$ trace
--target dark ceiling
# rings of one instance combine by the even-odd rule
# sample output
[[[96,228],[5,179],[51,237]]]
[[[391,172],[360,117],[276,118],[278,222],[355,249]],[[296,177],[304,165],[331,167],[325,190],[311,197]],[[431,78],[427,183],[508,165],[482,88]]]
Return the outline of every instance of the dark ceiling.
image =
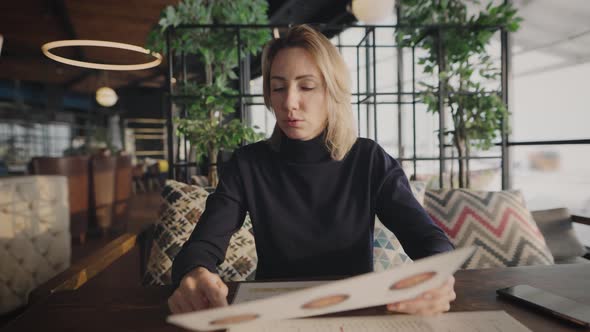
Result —
[[[159,67],[147,70],[121,72],[117,71],[109,71],[107,77],[97,71],[61,64],[47,58],[41,52],[41,45],[50,41],[66,39],[90,39],[114,41],[144,46],[149,31],[157,23],[161,11],[168,5],[175,5],[179,0],[103,0],[99,1],[81,0],[8,0],[0,2],[0,33],[5,37],[0,56],[0,80],[15,80],[36,82],[60,86],[66,91],[85,92],[94,91],[99,83],[105,80],[114,88],[137,86],[148,87],[162,87],[165,80],[165,62]],[[286,0],[269,0],[269,15],[272,24],[299,23],[350,23],[355,19],[345,11],[347,0]],[[148,57],[136,53],[96,47],[58,49],[56,53],[79,60],[102,63],[128,64],[145,62]]]

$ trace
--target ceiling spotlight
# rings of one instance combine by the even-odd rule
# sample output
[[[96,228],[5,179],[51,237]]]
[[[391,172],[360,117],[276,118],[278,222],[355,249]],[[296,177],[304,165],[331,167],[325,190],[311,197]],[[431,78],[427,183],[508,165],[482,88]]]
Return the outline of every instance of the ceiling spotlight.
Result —
[[[3,39],[4,41],[3,35],[0,34],[0,56],[1,54],[3,43]]]
[[[381,23],[387,19],[393,17],[394,11],[395,0],[353,0],[349,8],[352,14],[360,21],[366,24],[374,24]]]
[[[118,100],[118,97],[116,93],[112,88],[104,86],[105,87],[100,87],[96,92],[96,93],[95,97],[98,104],[104,107],[110,107],[114,105],[115,105]]]

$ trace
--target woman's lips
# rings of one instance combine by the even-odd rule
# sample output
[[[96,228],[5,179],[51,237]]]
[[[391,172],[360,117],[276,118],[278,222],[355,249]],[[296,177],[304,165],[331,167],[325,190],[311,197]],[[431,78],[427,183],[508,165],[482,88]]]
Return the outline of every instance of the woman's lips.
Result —
[[[288,126],[293,127],[298,127],[299,125],[302,121],[303,120],[288,120],[287,122]]]

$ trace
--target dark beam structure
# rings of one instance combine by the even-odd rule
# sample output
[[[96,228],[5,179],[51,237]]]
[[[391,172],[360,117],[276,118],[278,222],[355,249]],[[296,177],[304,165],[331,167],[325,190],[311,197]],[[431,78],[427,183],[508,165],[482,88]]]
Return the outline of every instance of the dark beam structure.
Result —
[[[78,37],[73,24],[72,23],[69,13],[63,0],[50,0],[50,8],[55,16],[59,21],[65,33],[72,39],[78,39]],[[63,84],[63,88],[67,90],[84,80],[93,74],[93,70],[87,69],[80,74],[76,77],[68,81]],[[75,56],[81,61],[87,61],[84,52],[81,47],[75,47]]]
[[[160,68],[155,68],[151,74],[147,76],[135,79],[136,80],[131,81],[123,87],[134,87],[140,85],[145,82],[149,81],[161,76],[166,75],[166,73],[164,69]]]
[[[53,13],[60,23],[65,33],[72,39],[78,39],[77,34],[73,25],[67,9],[65,5],[64,0],[51,0],[49,8]],[[75,48],[76,55],[81,61],[85,61],[85,56],[83,50],[80,48]]]

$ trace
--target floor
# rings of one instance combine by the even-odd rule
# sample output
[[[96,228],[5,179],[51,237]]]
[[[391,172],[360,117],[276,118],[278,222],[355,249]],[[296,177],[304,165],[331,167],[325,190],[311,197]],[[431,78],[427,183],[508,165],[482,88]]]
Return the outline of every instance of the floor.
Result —
[[[158,216],[158,212],[162,203],[162,199],[158,192],[147,192],[143,193],[139,193],[131,197],[129,204],[129,215],[127,232],[138,234],[146,227],[157,221]],[[81,244],[75,240],[72,244],[72,264],[96,251],[121,234],[110,234],[103,237],[88,237],[85,244]]]

